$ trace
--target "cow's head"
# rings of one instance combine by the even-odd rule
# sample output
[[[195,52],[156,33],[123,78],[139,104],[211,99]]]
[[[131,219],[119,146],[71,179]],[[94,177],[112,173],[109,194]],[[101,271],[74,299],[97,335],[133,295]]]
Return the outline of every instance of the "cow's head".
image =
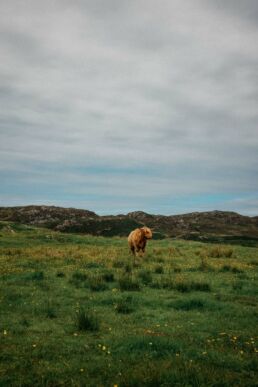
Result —
[[[143,232],[144,230],[144,235],[146,239],[151,239],[152,237],[152,233],[151,229],[145,226],[143,227],[142,228]]]

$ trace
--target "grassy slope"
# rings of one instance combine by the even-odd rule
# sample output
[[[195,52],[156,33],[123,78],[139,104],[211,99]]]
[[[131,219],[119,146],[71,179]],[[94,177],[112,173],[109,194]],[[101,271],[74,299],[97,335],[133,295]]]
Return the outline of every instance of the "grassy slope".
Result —
[[[12,224],[13,234],[3,221],[0,225],[0,386],[21,385],[41,385],[136,386],[206,385],[239,385],[254,386],[257,379],[257,320],[258,316],[257,297],[258,249],[239,246],[233,246],[233,255],[227,258],[232,252],[227,246],[217,250],[214,246],[194,242],[166,240],[149,242],[145,260],[137,259],[134,263],[128,252],[126,239],[70,235]],[[91,324],[96,318],[99,323],[99,330],[79,330],[78,317],[83,315],[83,311],[88,313]],[[210,256],[223,255],[217,259]],[[139,285],[139,291],[132,290]],[[122,291],[125,286],[128,290]]]

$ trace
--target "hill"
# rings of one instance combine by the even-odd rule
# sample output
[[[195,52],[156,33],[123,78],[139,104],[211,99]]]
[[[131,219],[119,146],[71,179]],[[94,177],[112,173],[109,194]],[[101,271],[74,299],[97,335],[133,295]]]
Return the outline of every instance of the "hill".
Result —
[[[132,229],[146,224],[154,230],[154,238],[159,239],[166,237],[180,238],[184,239],[208,241],[217,240],[226,240],[231,242],[235,240],[242,241],[258,240],[258,217],[252,217],[244,216],[234,212],[219,211],[201,212],[197,212],[180,215],[154,215],[139,211],[131,212],[125,215],[118,215],[100,216],[91,211],[81,209],[57,207],[53,206],[25,206],[21,207],[0,207],[0,220],[49,228],[57,231],[70,232],[106,236],[126,236]]]

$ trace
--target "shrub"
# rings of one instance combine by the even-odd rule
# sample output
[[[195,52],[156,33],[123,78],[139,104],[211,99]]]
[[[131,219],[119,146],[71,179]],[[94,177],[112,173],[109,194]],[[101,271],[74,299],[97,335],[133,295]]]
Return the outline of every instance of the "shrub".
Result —
[[[201,252],[200,254],[201,262],[199,268],[200,269],[198,270],[205,271],[209,270],[210,267],[208,261],[207,252]]]
[[[95,291],[103,291],[107,289],[107,286],[102,276],[98,276],[94,277],[91,277],[89,281],[89,286],[90,290]]]
[[[174,247],[170,247],[168,250],[168,253],[170,257],[177,255],[176,254],[176,249]]]
[[[155,289],[159,289],[163,288],[163,285],[161,281],[153,281],[150,285],[150,287]]]
[[[248,279],[249,277],[246,272],[242,271],[240,274],[239,272],[237,277],[240,279]]]
[[[80,309],[76,315],[76,325],[79,331],[98,331],[99,329],[99,322],[96,316],[89,311],[87,310]]]
[[[32,280],[37,280],[35,281],[42,280],[43,280],[45,276],[44,277],[44,272],[42,271],[35,271],[35,272],[28,275],[27,279]]]
[[[119,281],[118,281],[120,289],[123,291],[139,291],[140,289],[139,281],[138,283],[137,281],[132,279],[130,276],[126,275],[125,275],[121,277],[120,277]]]
[[[150,284],[152,281],[152,276],[150,272],[151,271],[145,270],[141,270],[140,272],[139,270],[138,276],[142,281],[144,285]]]
[[[175,284],[174,280],[170,277],[165,277],[165,279],[164,277],[160,283],[157,283],[157,289],[158,287],[171,290],[174,289],[175,285]]]
[[[195,299],[185,300],[179,300],[171,304],[171,305],[174,309],[183,310],[187,311],[197,309],[204,309],[205,305],[205,303],[203,300],[196,298]]]
[[[243,270],[237,267],[233,266],[231,269],[232,272],[235,273],[243,273]]]
[[[133,267],[138,268],[140,268],[142,266],[142,262],[141,261],[137,259],[138,260],[135,259],[133,263]]]
[[[124,268],[125,273],[132,273],[132,265],[128,263],[127,263]]]
[[[60,277],[65,277],[65,273],[64,273],[60,271],[59,270],[56,274],[56,276],[62,278]]]
[[[223,265],[220,271],[223,272],[241,273],[243,273],[243,270],[240,269],[235,266],[231,266],[231,265],[226,264],[224,265]]]
[[[258,260],[251,260],[249,263],[249,264],[254,266],[258,266]]]
[[[123,268],[125,264],[124,261],[120,260],[117,260],[113,262],[113,267],[116,268]]]
[[[78,271],[74,272],[72,275],[72,279],[78,281],[85,281],[88,277],[86,273]]]
[[[230,247],[226,248],[224,248],[223,251],[224,257],[230,258],[231,256],[232,258],[233,253],[233,249]]]
[[[154,252],[155,256],[159,256],[162,255],[163,251],[163,249],[159,248],[153,248],[153,254]]]
[[[46,304],[44,312],[45,312],[46,317],[52,319],[57,317],[53,304],[48,300]]]
[[[209,284],[205,282],[196,282],[192,281],[192,282],[183,281],[179,281],[175,283],[175,289],[183,293],[185,292],[196,291],[202,291],[207,292],[211,291],[211,289],[210,284]]]
[[[232,257],[233,251],[234,250],[230,247],[215,246],[211,248],[209,252],[209,256],[213,258],[218,258],[225,257],[229,258]]]
[[[87,281],[88,275],[86,273],[78,271],[77,271],[72,274],[72,277],[69,282],[71,283],[78,288],[84,286],[86,279]]]
[[[200,291],[209,292],[211,291],[211,287],[209,283],[205,282],[192,282],[191,285],[190,284],[192,290]]]
[[[220,271],[225,272],[231,271],[231,266],[226,264],[227,265],[223,265]]]
[[[151,287],[159,289],[163,288],[164,289],[172,290],[176,290],[183,293],[194,291],[203,291],[207,292],[211,291],[211,288],[209,283],[205,282],[199,282],[189,281],[181,279],[176,280],[170,277],[167,277],[162,279],[162,281],[155,282],[151,284]]]
[[[165,259],[161,257],[159,257],[155,260],[159,263],[164,263],[165,261]]]
[[[104,267],[103,266],[103,264],[102,263],[94,262],[89,262],[87,263],[83,266],[87,269],[91,269]]]
[[[174,267],[173,271],[176,273],[180,273],[182,271],[180,267]]]
[[[108,272],[108,271],[102,274],[102,276],[103,280],[107,282],[113,282],[114,280],[114,274],[112,272]]]
[[[180,281],[176,283],[174,287],[175,287],[175,289],[183,293],[186,292],[190,292],[191,288],[191,284],[187,282],[181,281]]]
[[[20,324],[24,326],[25,327],[29,327],[30,325],[29,320],[28,322],[27,318],[24,317],[20,320]]]
[[[118,302],[115,306],[115,308],[118,314],[119,313],[124,314],[128,314],[132,312],[133,310],[132,301],[132,297],[130,296],[128,296],[124,298],[118,301]]]
[[[164,273],[164,269],[162,265],[156,265],[154,269],[154,272],[157,274],[163,274]]]
[[[237,290],[235,291],[240,290],[243,288],[243,282],[241,281],[237,281],[235,282],[234,282],[232,286],[233,290]]]

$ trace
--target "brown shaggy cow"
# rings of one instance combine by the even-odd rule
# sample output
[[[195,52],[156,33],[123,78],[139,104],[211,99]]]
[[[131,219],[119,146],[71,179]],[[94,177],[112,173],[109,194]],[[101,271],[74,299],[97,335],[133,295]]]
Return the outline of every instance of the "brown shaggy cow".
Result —
[[[141,252],[143,253],[140,255],[143,255],[145,251],[145,247],[147,242],[147,240],[152,238],[152,234],[151,230],[147,227],[143,226],[145,227],[135,229],[129,234],[128,239],[128,243],[132,253],[135,255]]]

